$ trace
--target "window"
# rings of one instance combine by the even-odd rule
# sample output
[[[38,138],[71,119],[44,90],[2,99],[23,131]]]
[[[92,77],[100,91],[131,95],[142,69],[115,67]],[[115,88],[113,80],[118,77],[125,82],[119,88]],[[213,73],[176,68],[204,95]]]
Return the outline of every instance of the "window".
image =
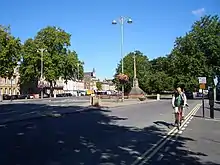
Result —
[[[12,84],[15,85],[16,84],[16,80],[14,79],[12,79]]]
[[[10,83],[10,79],[6,78],[6,84],[9,85]]]

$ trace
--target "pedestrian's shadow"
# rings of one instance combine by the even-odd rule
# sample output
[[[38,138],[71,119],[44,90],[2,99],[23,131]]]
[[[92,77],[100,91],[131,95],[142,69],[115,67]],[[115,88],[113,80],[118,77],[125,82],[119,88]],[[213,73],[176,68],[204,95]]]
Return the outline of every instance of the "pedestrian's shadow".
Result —
[[[168,123],[164,121],[157,121],[152,123],[155,123],[153,124],[159,125],[163,125],[169,128],[169,129],[174,127],[174,124],[172,123]]]

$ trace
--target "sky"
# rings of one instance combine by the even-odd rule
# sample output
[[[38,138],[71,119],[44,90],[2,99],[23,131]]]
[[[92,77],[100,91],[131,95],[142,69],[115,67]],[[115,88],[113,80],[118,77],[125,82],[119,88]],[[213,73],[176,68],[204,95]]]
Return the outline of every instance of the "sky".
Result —
[[[121,58],[120,47],[121,39],[120,34],[120,25],[111,25],[113,19],[117,20],[122,16],[132,19],[133,23],[124,25],[124,44],[123,51],[124,55],[136,50],[142,51],[150,60],[170,53],[174,44],[175,38],[184,34],[189,31],[194,21],[198,20],[202,16],[206,14],[216,15],[217,13],[220,17],[220,0],[61,0],[1,0],[0,5],[0,24],[5,26],[10,25],[12,34],[20,38],[22,42],[29,38],[33,38],[39,30],[49,25],[59,27],[71,34],[71,45],[70,49],[76,51],[80,59],[85,63],[84,67],[85,71],[91,71],[95,68],[97,77],[101,79],[113,77],[116,68]]]

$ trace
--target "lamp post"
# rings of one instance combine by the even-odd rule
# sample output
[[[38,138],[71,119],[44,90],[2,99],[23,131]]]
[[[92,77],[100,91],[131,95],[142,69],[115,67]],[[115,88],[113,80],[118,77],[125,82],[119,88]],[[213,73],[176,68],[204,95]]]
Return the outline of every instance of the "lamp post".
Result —
[[[121,62],[122,70],[121,69],[123,75],[124,73],[124,61],[123,61],[124,59],[123,54],[124,38],[124,25],[127,21],[128,24],[131,24],[132,23],[132,19],[131,18],[127,18],[122,16],[117,20],[113,20],[112,23],[113,25],[120,24],[121,34],[121,47],[120,45],[121,49],[120,47],[121,54],[121,58],[122,58]],[[124,83],[122,86],[122,101],[124,101]]]
[[[79,65],[81,64],[77,63],[77,96],[79,96]]]
[[[46,52],[46,49],[42,48],[37,51],[41,53],[41,70],[40,81],[42,84],[43,78],[43,54],[45,50]],[[42,86],[41,93],[41,99],[43,99],[43,88]]]
[[[10,99],[12,102],[13,98],[13,96],[12,98],[13,94],[13,79],[15,82],[16,75],[14,73],[11,78],[11,99]]]

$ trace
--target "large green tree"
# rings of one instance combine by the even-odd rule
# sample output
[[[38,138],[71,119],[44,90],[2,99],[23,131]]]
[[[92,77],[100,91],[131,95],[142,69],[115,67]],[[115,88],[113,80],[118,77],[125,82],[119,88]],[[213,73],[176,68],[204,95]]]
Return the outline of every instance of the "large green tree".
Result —
[[[44,54],[44,59],[43,57],[44,65],[44,78],[50,83],[51,89],[55,83],[57,79],[59,79],[62,74],[64,55],[68,54],[67,53],[67,50],[70,45],[70,39],[71,35],[60,28],[49,26],[45,28],[44,28],[38,32],[35,38],[35,41],[39,49],[40,48],[44,48],[47,50]],[[39,55],[40,57],[40,53],[38,53]]]
[[[78,56],[75,51],[70,51],[69,49],[70,43],[70,39],[71,35],[63,30],[56,27],[48,26],[48,27],[41,29],[34,38],[35,39],[30,39],[26,40],[24,44],[22,53],[23,59],[20,69],[21,81],[23,85],[31,83],[36,83],[40,79],[41,73],[41,54],[40,49],[44,48],[43,57],[43,78],[50,83],[51,93],[53,92],[53,88],[57,81],[60,77],[64,78],[66,82],[69,80],[77,79],[79,72],[79,79],[82,79],[83,75],[83,62],[79,61]]]
[[[78,59],[78,56],[76,52],[74,51],[72,51],[68,50],[67,54],[63,55],[63,63],[62,76],[67,84],[68,79],[69,80],[82,80],[84,76],[84,71],[83,67],[84,63]]]
[[[203,16],[200,20],[195,22],[192,27],[191,31],[186,34],[186,35],[182,37],[178,37],[175,42],[175,46],[170,55],[170,67],[169,73],[174,76],[176,84],[179,83],[185,83],[186,87],[191,89],[198,85],[198,76],[204,76],[208,78],[208,84],[212,83],[213,76],[216,74],[219,74],[220,58],[220,24],[218,16]]]
[[[134,51],[136,52],[131,52],[127,55],[124,58],[124,73],[129,76],[129,80],[125,85],[125,92],[128,93],[131,89],[133,83],[134,71],[134,62],[133,64],[134,54],[136,58],[136,63],[137,77],[139,81],[139,87],[145,91],[148,91],[148,87],[147,82],[148,84],[149,79],[148,75],[150,74],[150,69],[151,67],[147,56],[145,56],[142,52],[138,51]],[[115,84],[116,82],[117,89],[121,90],[121,85],[118,80],[117,77],[121,72],[121,61],[118,65],[117,69],[116,67],[116,72],[114,80]]]
[[[40,71],[41,59],[38,53],[37,52],[38,48],[35,41],[33,39],[29,39],[27,40],[26,40],[23,46],[22,53],[22,55],[23,59],[19,70],[20,72],[20,74],[21,84],[25,84],[26,86],[26,83],[35,82],[39,79],[40,75]]]
[[[14,70],[21,58],[21,48],[22,46],[19,38],[15,38],[10,32],[10,27],[5,27],[0,25],[0,77],[9,77],[13,76]]]

